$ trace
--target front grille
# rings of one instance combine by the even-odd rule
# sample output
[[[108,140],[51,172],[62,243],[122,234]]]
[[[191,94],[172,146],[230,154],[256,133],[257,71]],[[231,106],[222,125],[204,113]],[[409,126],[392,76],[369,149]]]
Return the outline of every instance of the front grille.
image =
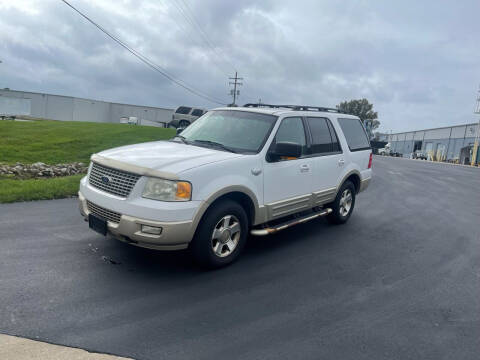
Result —
[[[128,196],[138,180],[142,176],[120,170],[110,168],[93,162],[89,177],[89,183],[96,188],[115,195],[126,198]]]
[[[87,200],[87,207],[88,209],[92,214],[114,223],[119,223],[120,221],[121,214],[115,212],[99,206]]]

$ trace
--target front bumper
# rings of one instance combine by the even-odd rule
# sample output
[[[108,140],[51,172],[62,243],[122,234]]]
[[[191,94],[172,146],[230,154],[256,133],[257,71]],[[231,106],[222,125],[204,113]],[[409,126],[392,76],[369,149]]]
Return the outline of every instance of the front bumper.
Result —
[[[114,237],[119,240],[137,246],[151,249],[162,250],[178,250],[187,248],[189,243],[193,237],[195,229],[193,221],[165,222],[154,221],[126,215],[121,214],[119,223],[107,221],[108,232]],[[79,209],[82,216],[87,220],[90,213],[85,196],[79,191]],[[145,233],[141,231],[141,225],[145,225],[157,227],[161,227],[162,231],[160,235],[156,235]]]

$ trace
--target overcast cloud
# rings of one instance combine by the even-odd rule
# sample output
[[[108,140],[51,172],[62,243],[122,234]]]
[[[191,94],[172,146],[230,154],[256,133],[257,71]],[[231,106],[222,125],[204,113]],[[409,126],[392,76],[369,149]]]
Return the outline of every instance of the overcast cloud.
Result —
[[[176,77],[217,98],[229,103],[227,75],[234,73],[234,66],[245,79],[239,103],[251,102],[294,103],[333,107],[343,100],[367,97],[378,112],[382,131],[402,131],[479,121],[473,113],[476,93],[480,82],[480,20],[480,0],[353,1],[185,0],[217,50],[210,50],[182,16],[177,6],[184,6],[182,0],[71,0],[72,4],[83,11],[104,27],[156,62]],[[190,104],[211,108],[217,106],[185,91],[151,70],[100,32],[59,0],[0,0],[0,82],[0,86],[18,90],[43,92],[162,107]]]

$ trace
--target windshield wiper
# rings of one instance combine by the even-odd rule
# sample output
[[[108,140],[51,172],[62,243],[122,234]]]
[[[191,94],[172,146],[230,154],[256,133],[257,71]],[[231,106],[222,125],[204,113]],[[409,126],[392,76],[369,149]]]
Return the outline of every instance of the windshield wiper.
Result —
[[[176,140],[174,139],[179,138],[182,142],[182,143],[186,144],[190,144],[189,143],[184,136],[180,135],[176,135],[171,141]]]
[[[215,146],[221,148],[225,150],[233,153],[237,153],[238,152],[229,147],[223,144],[216,142],[208,140],[194,140],[194,143],[198,143]]]

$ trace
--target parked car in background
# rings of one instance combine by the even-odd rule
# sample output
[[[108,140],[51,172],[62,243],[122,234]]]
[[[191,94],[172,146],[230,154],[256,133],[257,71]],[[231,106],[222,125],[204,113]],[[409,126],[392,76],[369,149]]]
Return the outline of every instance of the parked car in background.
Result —
[[[249,234],[263,236],[324,216],[333,224],[345,224],[353,212],[357,195],[368,187],[372,174],[372,151],[366,131],[358,117],[341,113],[336,110],[316,107],[270,105],[261,108],[256,104],[248,104],[243,107],[213,109],[170,141],[159,141],[126,146],[101,152],[92,156],[88,174],[80,182],[79,200],[80,212],[89,223],[90,228],[104,235],[109,233],[120,240],[136,246],[161,250],[176,250],[189,248],[197,262],[211,268],[225,266],[239,257]]]
[[[191,107],[185,106],[180,106],[175,109],[173,114],[172,119],[168,125],[169,127],[180,128],[185,128],[207,112],[208,110],[200,108]]]
[[[123,124],[130,124],[137,125],[138,123],[138,118],[136,117],[131,116],[129,117],[121,117],[120,119],[120,123]]]
[[[387,143],[384,148],[382,148],[378,149],[378,154],[381,155],[385,156],[389,156],[391,155],[390,144],[391,143]]]
[[[425,151],[421,150],[416,150],[412,155],[413,159],[416,159],[427,160],[427,155]]]

